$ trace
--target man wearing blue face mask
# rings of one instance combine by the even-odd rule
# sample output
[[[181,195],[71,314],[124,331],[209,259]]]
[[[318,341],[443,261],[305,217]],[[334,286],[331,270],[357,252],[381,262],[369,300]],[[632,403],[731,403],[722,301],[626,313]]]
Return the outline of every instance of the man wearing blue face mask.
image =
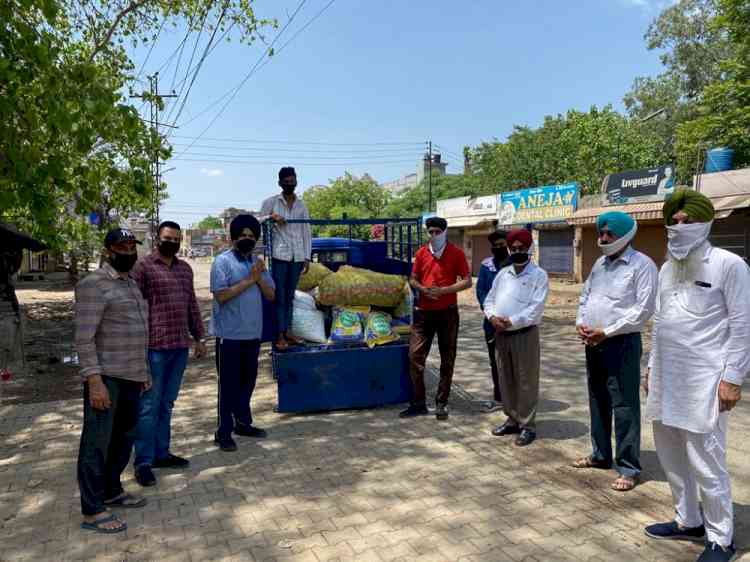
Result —
[[[750,367],[750,269],[738,255],[711,245],[708,241],[715,210],[709,198],[694,191],[676,190],[663,206],[668,240],[668,259],[660,271],[652,350],[645,382],[648,394],[646,417],[653,422],[655,448],[671,488],[676,514],[674,521],[647,526],[645,532],[650,538],[680,540],[705,541],[706,547],[697,562],[727,562],[735,558],[733,509],[726,455],[728,414],[741,398],[741,385]]]
[[[250,402],[257,378],[258,362],[263,325],[263,309],[261,295],[270,301],[275,301],[275,285],[262,259],[251,254],[260,235],[260,224],[255,217],[246,214],[235,217],[230,224],[230,236],[234,246],[217,257],[212,265],[210,287],[214,298],[210,329],[210,333],[216,337],[216,361],[219,378],[218,412],[219,416],[215,442],[223,452],[236,451],[236,444],[232,438],[232,433],[248,437],[263,438],[267,435],[264,430],[252,425]]]
[[[604,255],[596,261],[586,282],[581,296],[576,325],[579,337],[586,346],[586,361],[590,409],[592,453],[575,461],[572,467],[609,469],[614,464],[619,476],[611,486],[616,491],[628,491],[634,488],[640,475],[640,442],[641,430],[639,385],[642,350],[641,332],[654,311],[658,274],[656,266],[651,259],[630,245],[638,229],[635,220],[624,212],[613,211],[601,214],[597,219],[598,245]],[[613,460],[611,440],[613,415],[615,430],[616,452]]]

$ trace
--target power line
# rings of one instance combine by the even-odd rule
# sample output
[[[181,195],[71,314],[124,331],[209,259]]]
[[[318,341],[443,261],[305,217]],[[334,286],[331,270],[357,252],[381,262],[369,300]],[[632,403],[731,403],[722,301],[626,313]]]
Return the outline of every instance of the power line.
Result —
[[[406,147],[380,148],[310,148],[306,147],[294,148],[285,148],[271,147],[267,148],[259,147],[231,146],[226,145],[222,146],[198,144],[193,144],[192,148],[227,151],[225,150],[270,153],[313,154],[322,154],[333,155],[340,154],[344,155],[359,154],[369,154],[408,155],[415,154],[422,158],[421,149],[410,149]],[[186,148],[190,145],[184,145],[180,143],[171,143],[175,149]]]
[[[338,146],[418,146],[425,148],[425,141],[397,142],[381,142],[359,143],[348,142],[346,143],[337,143],[321,141],[302,141],[280,140],[239,139],[229,138],[215,138],[198,136],[174,135],[173,138],[192,139],[198,140],[201,139],[212,142],[240,143],[251,144],[272,144],[295,145]]]
[[[158,39],[166,23],[167,19],[168,18],[164,17],[155,37],[153,39],[147,55],[144,60],[142,64],[135,77],[135,81],[139,79],[145,67],[148,62]]]
[[[264,50],[262,54],[240,83],[234,88],[230,90],[231,94],[219,111],[212,119],[207,126],[201,133],[198,138],[202,137],[213,125],[216,122],[236,96],[239,91],[255,72],[263,61],[266,56],[273,52],[273,47],[289,26],[294,20],[299,12],[305,4],[307,0],[301,0],[297,7],[290,17],[288,21],[276,35],[269,46]]]
[[[215,163],[255,165],[265,165],[284,166],[290,163],[287,161],[268,161],[264,162],[260,161],[234,160],[202,158],[185,158],[180,156],[171,159],[175,161]],[[343,166],[366,165],[393,165],[414,164],[414,160],[379,161],[343,162],[339,163],[325,162],[295,162],[295,166]]]
[[[321,156],[317,155],[297,156],[294,160],[326,161],[343,162],[347,162],[351,160],[361,160],[367,157],[369,161],[376,162],[384,159],[405,158],[413,155],[412,161],[417,163],[422,155],[404,154],[388,154],[371,156],[359,154],[361,155],[337,156]],[[256,159],[263,159],[274,158],[274,155],[251,155],[224,153],[211,153],[188,151],[182,153],[182,155],[193,156],[199,156],[217,158],[231,158],[252,161]]]

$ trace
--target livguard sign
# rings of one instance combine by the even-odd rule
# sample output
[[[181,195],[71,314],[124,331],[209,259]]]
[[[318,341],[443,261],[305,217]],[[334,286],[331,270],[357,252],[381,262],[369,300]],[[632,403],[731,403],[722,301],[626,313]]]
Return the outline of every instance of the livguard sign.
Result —
[[[572,217],[576,209],[578,194],[578,183],[572,183],[531,188],[510,192],[505,192],[498,195],[498,224],[506,225],[562,221]]]

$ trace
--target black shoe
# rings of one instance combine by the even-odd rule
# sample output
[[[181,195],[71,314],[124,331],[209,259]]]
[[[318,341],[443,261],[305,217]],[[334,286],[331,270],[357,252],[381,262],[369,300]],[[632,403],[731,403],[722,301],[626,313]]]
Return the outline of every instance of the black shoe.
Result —
[[[157,482],[155,477],[150,466],[146,465],[142,465],[135,469],[135,476],[136,480],[141,486],[146,487],[154,486]]]
[[[255,427],[251,425],[249,426],[237,425],[234,430],[235,435],[250,437],[259,438],[267,438],[267,432],[260,428]]]
[[[404,410],[399,413],[399,417],[404,418],[408,418],[425,415],[429,415],[429,411],[425,405],[419,405],[411,404],[408,408]]]
[[[523,429],[520,434],[516,439],[514,443],[516,446],[523,447],[531,444],[536,438],[536,433],[528,429]]]
[[[497,436],[502,436],[514,434],[517,434],[521,432],[519,426],[507,420],[506,422],[492,430],[492,435]]]
[[[183,468],[188,467],[190,463],[189,460],[172,454],[168,453],[167,457],[160,459],[156,459],[153,464],[153,468]]]
[[[681,528],[676,521],[671,521],[664,523],[659,523],[648,526],[644,529],[645,534],[651,538],[665,540],[682,540],[698,542],[702,542],[705,538],[705,527],[702,525],[698,527],[690,528]]]
[[[722,547],[716,543],[707,541],[706,546],[704,551],[697,560],[697,562],[729,562],[735,559],[736,553],[736,548],[733,543],[726,547]]]
[[[234,440],[230,436],[221,438],[216,434],[214,441],[216,445],[218,445],[221,450],[225,452],[233,452],[237,450],[237,446]]]
[[[449,417],[449,412],[447,404],[436,404],[436,419],[440,421],[446,421]]]

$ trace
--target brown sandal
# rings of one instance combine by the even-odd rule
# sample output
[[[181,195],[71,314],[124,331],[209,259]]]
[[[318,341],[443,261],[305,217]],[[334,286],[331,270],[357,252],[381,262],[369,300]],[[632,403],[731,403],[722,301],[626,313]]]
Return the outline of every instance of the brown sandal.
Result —
[[[638,477],[629,477],[620,475],[611,485],[611,488],[616,491],[625,492],[633,490],[636,486],[638,482]]]
[[[583,469],[589,468],[602,469],[608,469],[612,467],[605,462],[599,461],[594,461],[590,456],[586,456],[578,459],[571,464],[572,468]]]

